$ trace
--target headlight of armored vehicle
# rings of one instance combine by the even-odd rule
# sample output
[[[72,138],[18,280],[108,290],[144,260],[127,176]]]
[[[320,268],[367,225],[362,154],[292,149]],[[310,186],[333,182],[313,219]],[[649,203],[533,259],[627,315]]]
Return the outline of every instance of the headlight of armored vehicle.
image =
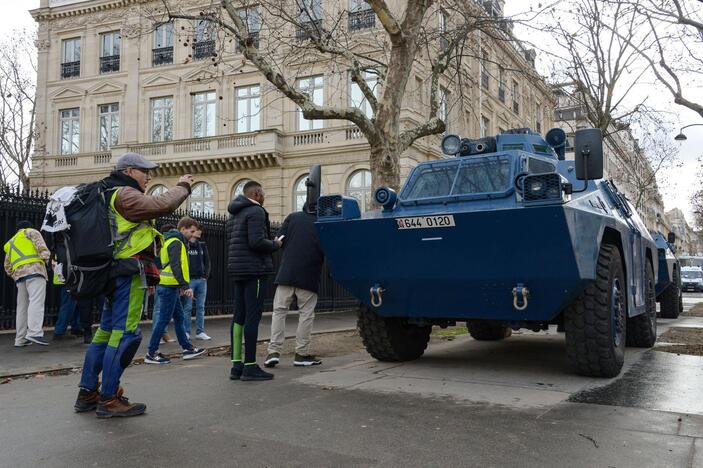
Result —
[[[441,145],[442,151],[447,155],[453,156],[459,153],[461,145],[461,140],[459,136],[451,134],[444,136]]]
[[[531,201],[562,200],[562,183],[560,174],[556,173],[539,174],[529,175],[524,178],[523,184],[523,198],[526,202]]]

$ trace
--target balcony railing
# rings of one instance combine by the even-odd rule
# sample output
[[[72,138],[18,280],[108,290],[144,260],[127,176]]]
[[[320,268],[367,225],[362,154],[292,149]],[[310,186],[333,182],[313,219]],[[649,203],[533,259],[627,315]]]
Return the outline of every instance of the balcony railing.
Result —
[[[505,88],[503,87],[499,87],[498,92],[498,97],[501,102],[505,103]]]
[[[112,56],[108,56],[100,57],[100,74],[118,72],[120,69],[120,55],[114,55]]]
[[[80,60],[75,62],[69,62],[61,64],[61,78],[64,79],[76,77],[80,77]]]
[[[349,31],[358,31],[375,27],[375,22],[376,16],[374,11],[370,9],[365,9],[359,11],[349,12],[349,22],[348,27]]]
[[[253,47],[258,48],[259,46],[259,32],[257,31],[255,32],[249,32],[248,37],[248,38],[251,42],[253,46]],[[239,42],[237,42],[236,45],[236,51],[240,53],[241,52],[241,48]]]
[[[193,45],[193,58],[196,60],[201,60],[206,59],[213,56],[215,52],[215,40],[208,40],[206,41],[195,42]]]
[[[319,36],[319,31],[322,26],[322,20],[315,20],[313,21],[308,21],[302,22],[296,31],[296,39],[301,42],[310,38]]]
[[[173,47],[166,47],[160,48],[152,49],[152,62],[153,66],[157,66],[171,64],[173,63]]]

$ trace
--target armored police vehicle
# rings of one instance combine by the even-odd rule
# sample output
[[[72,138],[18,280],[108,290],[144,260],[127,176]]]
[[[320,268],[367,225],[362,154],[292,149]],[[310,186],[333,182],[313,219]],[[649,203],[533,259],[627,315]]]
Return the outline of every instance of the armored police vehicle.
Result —
[[[577,130],[575,138],[575,160],[565,160],[566,135],[559,129],[553,129],[544,138],[528,129],[519,129],[476,141],[449,135],[442,140],[442,150],[449,157],[416,165],[399,194],[388,188],[378,188],[373,196],[382,209],[361,214],[357,200],[340,195],[319,197],[317,228],[333,277],[362,302],[358,325],[366,350],[381,361],[403,361],[419,358],[425,351],[432,327],[466,322],[472,337],[479,340],[501,340],[520,327],[540,331],[555,323],[565,329],[568,360],[578,374],[607,377],[618,375],[623,364],[625,346],[651,347],[656,339],[655,283],[658,265],[656,245],[636,212],[613,183],[603,180],[602,134],[598,129]]]
[[[657,246],[659,267],[657,281],[655,290],[656,294],[657,302],[660,302],[660,315],[664,318],[677,318],[683,310],[683,304],[681,282],[681,267],[680,262],[675,252],[675,244],[676,238],[675,234],[670,232],[666,238],[659,232],[652,232],[651,234]]]

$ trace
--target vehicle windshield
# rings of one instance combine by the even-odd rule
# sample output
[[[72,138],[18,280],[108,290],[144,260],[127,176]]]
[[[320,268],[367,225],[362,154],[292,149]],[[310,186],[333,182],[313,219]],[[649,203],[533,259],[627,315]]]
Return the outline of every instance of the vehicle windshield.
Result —
[[[682,277],[688,279],[699,279],[703,278],[703,273],[700,271],[682,271]]]
[[[413,200],[436,197],[498,193],[507,191],[512,185],[512,157],[508,155],[481,156],[466,157],[456,161],[431,164],[416,169],[402,193],[402,200]]]

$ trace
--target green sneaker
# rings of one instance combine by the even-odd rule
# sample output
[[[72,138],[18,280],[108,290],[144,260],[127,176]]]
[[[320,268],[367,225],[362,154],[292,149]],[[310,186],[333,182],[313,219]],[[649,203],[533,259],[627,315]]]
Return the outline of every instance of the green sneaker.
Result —
[[[280,354],[275,352],[273,353],[269,353],[264,363],[265,367],[270,368],[275,367],[280,361]]]
[[[294,366],[312,366],[321,364],[321,360],[317,359],[312,355],[301,355],[296,352],[294,359]]]

